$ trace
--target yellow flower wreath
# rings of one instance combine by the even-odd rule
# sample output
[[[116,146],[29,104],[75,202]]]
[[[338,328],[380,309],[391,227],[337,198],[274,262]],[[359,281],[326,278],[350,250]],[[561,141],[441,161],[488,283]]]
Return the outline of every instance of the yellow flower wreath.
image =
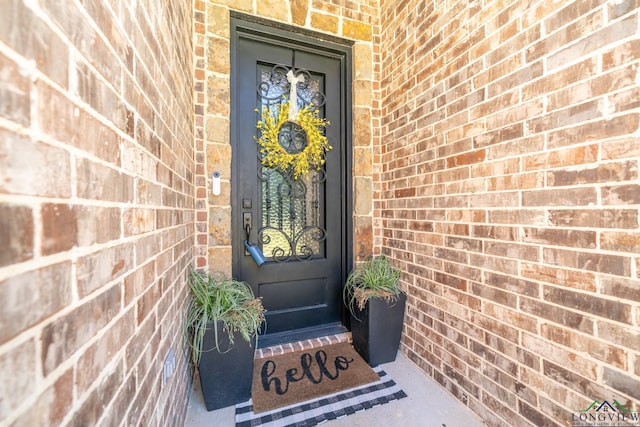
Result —
[[[318,116],[318,110],[312,110],[313,104],[306,106],[299,111],[297,117],[297,123],[307,135],[307,143],[304,149],[296,154],[289,153],[279,144],[279,133],[282,126],[289,121],[288,116],[291,102],[282,102],[277,110],[276,116],[272,115],[268,107],[264,106],[261,113],[261,120],[257,122],[256,128],[261,130],[261,135],[257,142],[262,147],[260,151],[262,155],[261,161],[264,166],[276,168],[285,173],[293,171],[293,178],[297,180],[301,176],[307,175],[310,169],[320,170],[325,161],[324,154],[332,148],[323,132],[324,128],[329,125],[329,121]]]

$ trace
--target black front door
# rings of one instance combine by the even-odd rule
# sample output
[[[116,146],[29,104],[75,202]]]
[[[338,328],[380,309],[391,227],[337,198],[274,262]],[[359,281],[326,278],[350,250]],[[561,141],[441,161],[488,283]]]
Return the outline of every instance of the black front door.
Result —
[[[349,134],[349,48],[321,42],[280,29],[276,30],[232,18],[232,145],[233,167],[232,183],[233,257],[233,276],[251,285],[256,295],[263,298],[267,321],[266,333],[271,334],[341,323],[343,314],[341,293],[350,258],[350,185],[347,149]],[[264,164],[257,140],[261,134],[257,127],[264,107],[275,116],[282,104],[290,101],[292,95],[300,109],[309,105],[330,122],[323,131],[332,147],[326,154],[325,163],[320,170],[313,170],[296,178],[290,170]],[[306,132],[295,121],[285,123],[278,132],[278,143],[289,153],[296,155],[304,153],[309,141]],[[258,267],[244,244],[246,240],[259,247],[267,261]],[[292,92],[292,80],[296,90]]]

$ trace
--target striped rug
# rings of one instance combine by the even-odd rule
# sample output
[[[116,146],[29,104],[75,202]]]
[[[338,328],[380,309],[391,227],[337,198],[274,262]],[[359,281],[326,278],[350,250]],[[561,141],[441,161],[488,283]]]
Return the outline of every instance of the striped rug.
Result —
[[[236,427],[264,426],[269,427],[282,427],[287,426],[306,427],[319,425],[327,421],[343,417],[403,398],[408,396],[380,367],[373,368],[381,379],[378,381],[330,395],[257,414],[252,413],[252,400],[236,405]]]

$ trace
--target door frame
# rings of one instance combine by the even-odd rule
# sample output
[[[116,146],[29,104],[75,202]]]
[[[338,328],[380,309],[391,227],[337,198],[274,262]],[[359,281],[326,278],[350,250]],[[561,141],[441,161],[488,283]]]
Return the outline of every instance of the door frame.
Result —
[[[230,133],[231,157],[231,197],[232,245],[241,239],[234,238],[233,234],[242,229],[238,189],[238,163],[240,159],[236,156],[238,140],[238,131],[236,127],[238,100],[236,96],[237,75],[233,70],[237,60],[237,41],[242,37],[258,40],[276,41],[283,46],[287,46],[312,53],[317,53],[339,59],[341,66],[341,74],[344,78],[344,83],[341,88],[341,108],[345,113],[340,133],[343,139],[340,144],[341,151],[341,165],[340,170],[343,178],[341,192],[345,197],[341,207],[342,225],[341,233],[343,252],[341,263],[341,274],[342,288],[353,265],[353,220],[354,216],[352,166],[353,149],[352,126],[353,119],[352,112],[352,47],[354,42],[330,35],[319,33],[306,29],[292,26],[233,11],[230,15]],[[236,248],[232,246],[232,273],[235,277],[239,267]],[[341,308],[342,324],[349,329],[348,312],[342,303]]]

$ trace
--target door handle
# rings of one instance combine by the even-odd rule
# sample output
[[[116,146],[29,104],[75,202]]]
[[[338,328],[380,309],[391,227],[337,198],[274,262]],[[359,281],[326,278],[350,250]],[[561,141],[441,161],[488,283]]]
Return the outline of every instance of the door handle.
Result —
[[[249,229],[253,228],[252,219],[252,213],[250,212],[243,212],[243,216],[242,225],[244,230],[246,231],[248,226]],[[248,241],[248,236],[247,239]]]
[[[252,216],[251,212],[243,212],[243,222],[244,230],[246,234],[246,239],[244,242],[245,252],[245,256],[251,256],[257,265],[260,266],[266,261],[266,259],[260,247],[250,242],[250,234],[252,226]]]
[[[250,233],[252,226],[252,213],[250,212],[243,212],[242,223],[242,228],[245,233],[245,242],[248,242],[250,238]],[[249,256],[250,254],[247,248],[245,248],[245,256]]]

